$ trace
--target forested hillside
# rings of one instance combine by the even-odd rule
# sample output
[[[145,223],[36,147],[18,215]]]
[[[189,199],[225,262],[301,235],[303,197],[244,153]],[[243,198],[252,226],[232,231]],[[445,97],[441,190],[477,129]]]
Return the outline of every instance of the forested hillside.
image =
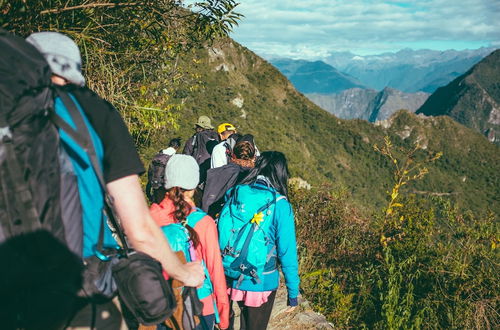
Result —
[[[354,198],[368,207],[381,206],[385,200],[385,193],[391,185],[392,170],[387,160],[373,149],[374,143],[382,143],[384,135],[389,135],[396,145],[408,147],[418,140],[424,148],[419,153],[420,157],[443,151],[443,158],[429,166],[429,176],[408,189],[422,192],[444,194],[459,202],[461,206],[474,209],[489,207],[499,211],[499,205],[487,202],[499,195],[500,154],[497,147],[490,144],[478,134],[448,118],[425,118],[401,112],[388,121],[393,125],[375,126],[363,120],[341,120],[321,109],[295,90],[289,81],[271,65],[234,41],[224,40],[210,47],[197,50],[196,63],[192,66],[202,81],[200,88],[192,92],[184,91],[179,103],[184,102],[185,109],[179,121],[183,137],[188,137],[192,130],[192,124],[199,114],[208,114],[218,122],[231,121],[243,131],[255,134],[260,149],[275,149],[284,151],[289,159],[293,176],[299,176],[315,185],[327,182],[338,187],[343,186],[352,192]],[[468,141],[468,147],[464,148],[463,141]]]

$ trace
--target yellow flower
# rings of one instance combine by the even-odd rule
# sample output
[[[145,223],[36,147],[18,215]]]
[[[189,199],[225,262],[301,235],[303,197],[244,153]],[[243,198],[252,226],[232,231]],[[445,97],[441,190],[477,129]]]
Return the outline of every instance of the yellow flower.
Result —
[[[260,225],[260,223],[264,220],[263,217],[264,219],[264,214],[261,212],[257,214],[254,214],[253,219],[252,217],[251,223],[256,223],[254,224]]]
[[[380,244],[381,242],[382,246],[387,247],[387,243],[388,239],[386,238],[384,234],[383,233],[380,239]]]

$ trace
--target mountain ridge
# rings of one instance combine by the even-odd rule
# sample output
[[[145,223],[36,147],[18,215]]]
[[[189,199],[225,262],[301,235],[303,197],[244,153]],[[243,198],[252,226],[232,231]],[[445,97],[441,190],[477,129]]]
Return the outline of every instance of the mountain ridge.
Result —
[[[321,60],[311,61],[273,57],[269,61],[283,72],[302,93],[335,93],[317,89],[303,89],[306,83],[292,76],[293,72],[290,68],[295,68],[306,63],[316,63],[321,62],[331,66],[332,75],[341,76],[353,82],[356,86],[345,86],[336,88],[336,93],[349,88],[359,87],[378,90],[389,87],[409,93],[421,91],[429,93],[434,92],[437,88],[445,85],[464,73],[481,60],[496,49],[492,47],[484,47],[474,50],[464,50],[460,51],[452,50],[443,51],[403,49],[397,52],[363,56],[354,54],[350,52],[336,52]],[[309,79],[316,79],[310,71]],[[323,76],[322,81],[327,80]]]
[[[385,88],[380,92],[370,89],[353,88],[341,92],[337,94],[319,94],[313,93],[305,95],[317,105],[340,118],[347,119],[353,119],[357,118],[366,120],[372,122],[389,118],[395,111],[403,109],[414,112],[423,104],[429,95],[423,92],[411,93],[406,93],[390,88]]]
[[[465,73],[448,84],[436,90],[422,106],[416,112],[434,116],[445,115],[450,116],[458,122],[477,131],[486,136],[492,142],[500,144],[500,85],[498,82],[500,75],[500,50],[496,50]]]
[[[322,94],[336,93],[349,88],[364,87],[364,85],[355,78],[339,71],[335,68],[322,61],[311,61],[301,60],[291,61],[287,59],[275,59],[271,63],[276,67],[292,82],[296,89],[303,93],[324,93]]]

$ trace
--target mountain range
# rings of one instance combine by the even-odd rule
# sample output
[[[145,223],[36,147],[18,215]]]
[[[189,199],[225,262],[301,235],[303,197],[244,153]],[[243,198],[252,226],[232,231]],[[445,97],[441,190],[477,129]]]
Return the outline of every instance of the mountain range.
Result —
[[[496,49],[483,47],[475,50],[448,50],[444,51],[404,49],[394,53],[387,53],[376,55],[361,56],[346,52],[333,53],[323,60],[334,67],[339,71],[357,78],[365,86],[378,90],[389,87],[409,93],[420,91],[430,93],[434,92],[437,88],[445,85],[468,70],[475,64]]]
[[[496,50],[461,76],[457,78],[447,85],[436,90],[416,113],[435,116],[444,115],[448,115],[458,122],[475,130],[486,136],[491,142],[500,143],[500,50]]]
[[[395,53],[386,53],[379,55],[361,56],[346,52],[333,53],[325,59],[330,65],[322,61],[312,61],[285,59],[271,59],[271,63],[285,75],[299,91],[303,93],[319,106],[341,118],[348,119],[360,118],[374,122],[388,118],[391,114],[400,109],[405,109],[411,112],[416,111],[436,88],[443,86],[462,74],[491,52],[494,48],[482,48],[475,50],[449,51],[415,50],[405,49]]]
[[[411,93],[405,93],[388,87],[379,92],[372,89],[352,88],[341,92],[337,94],[321,94],[317,93],[305,94],[309,99],[322,108],[340,118],[347,119],[355,119],[357,118],[367,120],[371,122],[388,119],[394,113],[398,110],[403,109],[414,112],[425,102],[429,95],[423,92]]]

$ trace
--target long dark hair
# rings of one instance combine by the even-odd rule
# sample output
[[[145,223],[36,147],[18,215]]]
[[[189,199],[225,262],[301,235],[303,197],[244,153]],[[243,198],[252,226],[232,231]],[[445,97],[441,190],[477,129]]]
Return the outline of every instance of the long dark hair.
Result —
[[[187,224],[187,216],[190,214],[192,207],[184,198],[183,194],[185,190],[179,187],[171,187],[167,192],[168,197],[172,200],[175,207],[175,210],[173,214],[175,220],[180,223],[188,230],[190,238],[195,248],[199,245],[199,238],[197,233],[192,227]]]
[[[261,154],[256,163],[254,168],[250,170],[249,174],[242,181],[243,184],[249,184],[253,183],[257,180],[257,176],[262,175],[266,177],[274,188],[281,194],[288,197],[288,182],[289,172],[285,155],[283,153],[276,151],[266,151]]]

